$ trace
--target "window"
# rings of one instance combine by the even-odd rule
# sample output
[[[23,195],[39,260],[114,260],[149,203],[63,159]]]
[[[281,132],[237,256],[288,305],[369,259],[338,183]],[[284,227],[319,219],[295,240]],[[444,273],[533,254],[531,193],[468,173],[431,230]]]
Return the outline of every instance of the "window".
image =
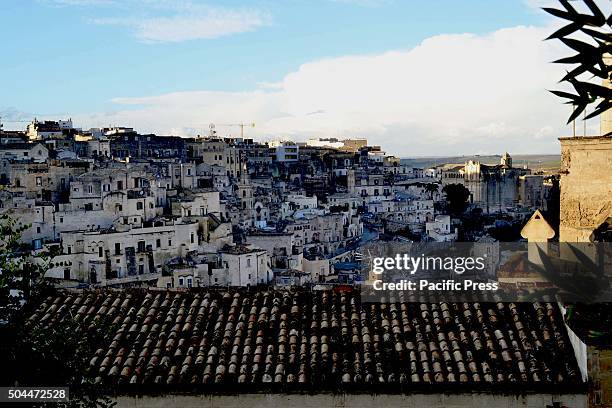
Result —
[[[156,248],[160,248],[161,246],[161,241],[160,239],[156,239]]]
[[[69,254],[73,253],[72,252],[72,248],[69,246],[68,245],[67,252]]]
[[[178,282],[179,282],[179,286],[184,286],[184,279],[183,277],[179,277]]]
[[[172,240],[170,239],[168,239],[168,246],[171,247],[172,245]]]
[[[42,178],[40,177],[36,177],[36,186],[42,186]]]
[[[119,243],[115,243],[115,255],[120,255],[121,253],[121,244]]]
[[[64,269],[64,279],[69,280],[70,278],[70,269]]]
[[[251,259],[249,258],[247,258],[247,267],[251,267]],[[250,275],[249,276],[250,278]]]
[[[101,259],[103,256],[103,247],[99,246],[101,247],[98,247],[98,255]]]
[[[145,250],[145,241],[138,241],[138,252],[144,252]]]
[[[139,275],[143,275],[144,273],[144,265],[140,264],[138,266],[138,271]]]
[[[91,194],[93,193],[93,188],[90,184],[88,187],[88,193]]]
[[[42,249],[42,239],[35,239],[32,241],[33,247],[36,250]]]
[[[63,223],[64,221],[63,217],[60,217],[60,223]]]
[[[191,243],[193,244],[194,242],[194,235],[195,234],[191,233],[190,238]]]
[[[142,210],[143,208],[143,203],[141,202],[137,202],[137,210]]]
[[[187,279],[187,285],[190,289],[193,285],[193,282],[191,277],[190,277],[188,278]]]
[[[172,288],[172,284],[171,282],[167,282],[166,284],[166,288]]]
[[[37,227],[37,233],[40,233],[41,232],[41,228],[39,227]]]

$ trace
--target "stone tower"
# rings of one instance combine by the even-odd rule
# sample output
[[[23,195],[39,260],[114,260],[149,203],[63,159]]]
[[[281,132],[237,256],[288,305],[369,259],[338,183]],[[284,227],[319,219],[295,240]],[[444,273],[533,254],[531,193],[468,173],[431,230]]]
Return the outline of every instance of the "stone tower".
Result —
[[[512,166],[512,159],[508,152],[505,152],[502,157],[501,160],[501,165],[505,167],[511,168]]]
[[[601,115],[601,134],[596,136],[560,138],[561,148],[561,181],[559,242],[590,242],[598,240],[596,232],[601,227],[609,224],[609,220],[612,216],[612,136],[604,136],[612,130],[612,108]],[[593,385],[589,391],[589,407],[597,407],[612,406],[612,376],[609,369],[612,363],[612,350],[608,348],[579,344],[579,348],[585,348],[589,363],[588,376]],[[610,81],[605,81],[607,86],[611,86]]]

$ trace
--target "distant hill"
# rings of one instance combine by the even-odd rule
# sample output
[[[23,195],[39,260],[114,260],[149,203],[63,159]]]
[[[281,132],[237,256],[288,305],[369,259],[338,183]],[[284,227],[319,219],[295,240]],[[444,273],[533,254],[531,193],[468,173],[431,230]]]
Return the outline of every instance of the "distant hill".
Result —
[[[419,168],[426,168],[438,165],[447,164],[463,164],[470,160],[479,161],[484,164],[499,164],[501,159],[501,155],[474,155],[470,156],[429,157],[402,158],[402,163],[410,165]],[[541,170],[547,172],[555,172],[559,170],[560,162],[560,155],[550,154],[534,154],[532,155],[512,155],[513,162],[513,166],[518,167],[525,165],[529,168],[535,170]]]

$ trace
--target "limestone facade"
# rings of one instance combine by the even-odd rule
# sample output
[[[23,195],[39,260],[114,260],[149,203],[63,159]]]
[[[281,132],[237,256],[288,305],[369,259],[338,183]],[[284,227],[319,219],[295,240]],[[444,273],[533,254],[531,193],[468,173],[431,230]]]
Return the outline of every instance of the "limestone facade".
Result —
[[[593,136],[595,137],[575,137],[561,138],[561,168],[560,227],[560,241],[571,242],[587,242],[592,240],[593,231],[603,223],[607,218],[612,216],[612,137]]]

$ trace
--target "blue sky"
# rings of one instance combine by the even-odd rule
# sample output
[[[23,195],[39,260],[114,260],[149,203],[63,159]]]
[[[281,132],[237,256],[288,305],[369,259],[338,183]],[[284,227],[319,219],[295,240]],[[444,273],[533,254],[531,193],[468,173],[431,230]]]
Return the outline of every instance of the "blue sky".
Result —
[[[125,119],[132,125],[159,132],[189,133],[196,122],[254,120],[264,125],[255,136],[265,137],[351,136],[371,132],[379,141],[395,137],[407,125],[393,116],[379,123],[388,130],[382,131],[361,126],[352,130],[349,117],[339,112],[331,126],[320,128],[306,122],[302,133],[299,122],[277,125],[286,115],[299,117],[292,109],[308,97],[291,94],[287,83],[313,64],[355,57],[374,58],[390,52],[409,53],[429,39],[445,34],[458,36],[469,34],[471,39],[488,38],[501,29],[534,28],[534,41],[540,41],[551,19],[533,7],[537,0],[434,0],[422,1],[376,0],[195,1],[179,0],[49,0],[9,1],[0,10],[0,36],[5,39],[1,46],[4,60],[0,67],[0,110],[4,116],[67,115],[81,119],[84,127]],[[214,99],[203,106],[194,102],[184,109],[197,105],[187,119],[181,115],[156,124],[147,119],[152,116],[137,110],[153,106],[167,95],[182,95],[181,101],[197,99],[198,95]],[[243,94],[248,106],[259,104],[257,109],[248,109],[236,103],[237,112],[232,112],[232,101]],[[404,132],[426,132],[416,118]],[[448,76],[440,81],[453,80],[453,61],[448,61]],[[210,108],[216,97],[228,112]],[[358,89],[361,85],[357,76],[352,84]],[[533,133],[550,124],[538,124]],[[488,119],[481,126],[496,125]],[[275,119],[276,126],[264,126]],[[470,127],[454,129],[460,133]],[[326,113],[335,110],[328,105]],[[384,134],[393,127],[394,133]]]

